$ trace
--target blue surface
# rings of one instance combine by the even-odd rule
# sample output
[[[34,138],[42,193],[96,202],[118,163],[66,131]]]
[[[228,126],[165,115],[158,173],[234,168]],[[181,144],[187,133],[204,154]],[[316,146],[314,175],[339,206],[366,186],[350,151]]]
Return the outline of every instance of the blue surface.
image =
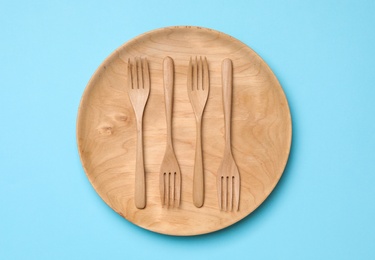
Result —
[[[1,1],[0,5],[0,213],[0,259],[176,259],[226,259],[231,256],[247,259],[375,259],[375,165],[375,84],[374,62],[375,58],[375,1],[204,1],[192,0],[183,2],[173,1]],[[115,49],[128,40],[146,31],[172,25],[195,25],[212,28],[234,36],[254,49],[270,66],[280,80],[290,104],[293,122],[293,142],[289,163],[277,188],[261,207],[245,219],[230,228],[208,235],[193,237],[173,237],[156,234],[142,229],[128,222],[111,210],[97,195],[87,179],[80,163],[75,138],[76,117],[80,98],[89,79],[101,62]]]

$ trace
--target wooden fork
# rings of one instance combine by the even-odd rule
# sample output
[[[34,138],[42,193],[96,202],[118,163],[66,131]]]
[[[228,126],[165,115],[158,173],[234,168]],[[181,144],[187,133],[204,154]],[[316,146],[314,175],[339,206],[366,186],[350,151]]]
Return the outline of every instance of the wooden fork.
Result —
[[[231,117],[232,95],[232,83],[233,73],[232,62],[229,58],[222,61],[222,78],[223,98],[224,108],[225,130],[225,144],[224,155],[217,176],[217,183],[219,206],[220,210],[227,211],[239,211],[240,191],[240,175],[232,153],[231,144]]]
[[[143,120],[143,115],[146,104],[149,96],[150,88],[150,80],[148,62],[146,59],[135,58],[133,64],[128,58],[128,92],[135,115],[136,119],[137,131],[137,137],[135,181],[135,204],[137,208],[141,209],[145,208],[146,204],[146,191],[145,176],[143,152],[143,132],[142,128]]]
[[[204,172],[202,150],[201,130],[202,122],[202,118],[205,106],[208,98],[209,90],[209,73],[207,61],[205,56],[203,62],[201,56],[197,61],[197,57],[195,57],[195,60],[190,59],[188,70],[187,81],[187,90],[190,101],[195,115],[196,123],[196,145],[194,169],[193,180],[193,202],[195,206],[199,208],[203,206],[204,200]]]
[[[164,158],[161,165],[160,174],[160,189],[162,205],[164,208],[165,204],[169,209],[169,206],[175,207],[179,207],[180,203],[181,183],[181,175],[179,165],[174,151],[172,139],[172,122],[173,100],[174,76],[174,64],[172,58],[166,57],[163,62],[163,66],[164,92],[166,112],[167,130],[167,144],[165,153]]]

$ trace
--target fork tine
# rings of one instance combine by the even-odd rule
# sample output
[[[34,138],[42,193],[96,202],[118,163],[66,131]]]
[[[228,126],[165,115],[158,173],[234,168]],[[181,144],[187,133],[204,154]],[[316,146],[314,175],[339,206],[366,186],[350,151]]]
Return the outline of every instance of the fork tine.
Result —
[[[128,71],[127,69],[128,73],[128,88],[132,88],[133,90],[133,86],[132,82],[133,84],[132,75],[132,65],[130,61],[130,58],[128,58],[128,65],[127,67]]]
[[[197,90],[198,88],[198,70],[197,61],[197,57],[195,57],[195,61],[193,67],[193,90]]]
[[[144,89],[150,89],[150,84],[149,67],[147,58],[144,58],[143,61],[143,71],[142,69],[143,73],[143,83],[144,83],[143,85]]]
[[[193,75],[193,69],[192,58],[190,57],[188,69],[187,81],[187,85],[188,91],[193,90],[193,81],[192,83]]]
[[[208,58],[204,57],[203,66],[203,90],[209,90],[209,71],[208,66],[207,59]]]
[[[170,186],[170,173],[167,173],[166,176],[167,183],[166,184],[167,191],[166,193],[166,197],[167,207],[171,206],[170,205],[170,189],[171,191]]]
[[[217,177],[217,189],[218,195],[219,209],[222,210],[222,191],[223,181],[223,177],[219,177],[218,179]]]
[[[226,175],[223,179],[223,189],[222,193],[223,199],[223,210],[226,211],[227,211],[228,197],[228,178]]]
[[[240,178],[238,175],[234,180],[234,184],[233,186],[234,190],[233,194],[234,192],[234,210],[237,211],[239,210],[240,191]]]
[[[179,207],[180,205],[181,198],[180,200],[181,192],[181,174],[174,173],[176,174],[175,179],[176,181],[175,186],[176,194],[175,199],[176,197],[176,207]]]
[[[197,89],[198,89],[202,90],[203,88],[203,69],[202,62],[202,58],[200,55],[197,66],[198,68],[198,80]]]
[[[137,69],[137,65],[135,61],[131,66],[132,72],[132,81],[133,85],[132,85],[134,89],[137,88],[138,88],[138,80]]]
[[[135,63],[136,61],[137,75],[138,82],[137,88],[139,89],[143,88],[143,79],[142,68],[141,61],[139,57],[137,57]]]
[[[234,178],[233,176],[229,176],[228,179],[228,211],[232,211],[233,207],[233,182]]]
[[[172,172],[170,174],[170,194],[171,206],[174,207],[175,201],[175,174],[176,173]]]
[[[165,173],[164,173],[160,175],[160,195],[162,203],[162,207],[166,206],[165,205]]]

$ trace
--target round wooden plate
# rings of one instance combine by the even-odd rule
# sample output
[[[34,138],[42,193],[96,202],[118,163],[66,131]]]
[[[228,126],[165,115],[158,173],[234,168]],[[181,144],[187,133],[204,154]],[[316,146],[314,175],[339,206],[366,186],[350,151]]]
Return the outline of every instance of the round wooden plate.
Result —
[[[248,215],[261,204],[272,191],[283,173],[290,150],[291,140],[291,118],[287,100],[277,79],[265,62],[250,48],[233,37],[210,29],[189,26],[185,27],[171,27],[155,30],[141,35],[123,45],[112,53],[99,67],[89,82],[84,92],[78,113],[77,126],[77,139],[79,152],[84,169],[92,185],[103,200],[116,212],[131,222],[146,229],[163,234],[186,236],[208,233],[230,226]],[[218,205],[216,182],[216,175],[223,155],[224,145],[224,123],[221,78],[221,63],[226,57],[233,60],[232,147],[241,178],[240,210],[233,212],[220,211]],[[149,62],[151,79],[151,90],[144,116],[144,156],[146,175],[147,197],[147,207],[141,211],[134,206],[134,194],[136,146],[136,125],[134,113],[126,90],[127,82],[127,66],[128,58],[147,57]],[[204,114],[202,131],[205,178],[205,201],[202,208],[196,208],[193,203],[192,194],[192,181],[194,161],[196,128],[194,116],[187,92],[187,73],[190,56],[207,56],[210,73],[210,93]],[[175,67],[175,78],[173,124],[173,138],[176,155],[179,162],[182,176],[181,208],[162,208],[159,189],[159,172],[166,145],[166,126],[162,66],[162,61],[167,56],[173,57]]]

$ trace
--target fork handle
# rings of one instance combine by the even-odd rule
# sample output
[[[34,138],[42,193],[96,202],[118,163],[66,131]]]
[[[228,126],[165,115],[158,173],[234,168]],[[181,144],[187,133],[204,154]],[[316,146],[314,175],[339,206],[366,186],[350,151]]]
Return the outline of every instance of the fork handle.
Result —
[[[201,118],[196,119],[196,146],[195,157],[193,183],[193,202],[195,206],[199,208],[203,206],[204,200],[204,181],[203,166],[202,149],[201,128]]]
[[[144,209],[146,206],[146,190],[145,173],[144,166],[143,145],[143,141],[142,120],[137,120],[137,138],[136,159],[135,180],[135,204],[138,209]]]
[[[172,116],[173,96],[174,74],[174,66],[173,59],[168,56],[164,58],[163,63],[163,70],[164,90],[165,106],[166,110],[167,132],[167,144],[171,146],[172,146]]]
[[[233,68],[231,59],[227,58],[223,60],[222,65],[222,77],[223,99],[224,109],[225,131],[225,144],[226,149],[230,151],[231,149],[231,119],[232,97],[232,92],[233,72]]]

